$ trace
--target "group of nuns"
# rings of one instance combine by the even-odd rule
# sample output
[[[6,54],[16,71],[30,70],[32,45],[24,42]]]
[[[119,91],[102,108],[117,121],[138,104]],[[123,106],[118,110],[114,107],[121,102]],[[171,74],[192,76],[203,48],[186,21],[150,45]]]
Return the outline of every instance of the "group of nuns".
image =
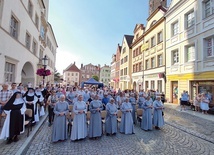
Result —
[[[24,93],[19,91],[14,92],[12,96],[9,100],[4,106],[3,109],[6,115],[6,118],[1,132],[0,139],[7,139],[7,144],[9,144],[13,142],[17,142],[19,140],[17,136],[24,132],[24,124],[25,120],[29,117],[25,114],[26,109],[31,109],[32,111],[32,116],[31,120],[33,125],[37,122],[39,121],[39,117],[45,115],[44,106],[44,98],[42,94],[42,90],[38,88],[34,89],[32,88],[28,88],[27,92]]]
[[[72,129],[70,135],[71,141],[76,141],[85,139],[88,135],[89,139],[99,139],[102,135],[103,132],[101,112],[103,109],[103,103],[99,100],[99,96],[95,95],[93,99],[90,103],[87,109],[88,105],[83,100],[83,96],[79,93],[77,101],[74,102],[72,114],[73,114],[73,122]],[[121,120],[119,128],[119,132],[123,134],[134,134],[134,121],[136,118],[135,112],[135,108],[136,104],[133,104],[129,97],[125,97],[122,103],[119,108],[116,102],[115,104],[115,99],[110,98],[109,102],[105,106],[106,113],[105,124],[105,132],[107,136],[116,135],[118,127],[117,122],[118,108],[122,113]],[[155,126],[155,129],[159,129],[164,126],[163,111],[163,104],[160,97],[156,97],[156,100],[154,101],[148,96],[145,97],[142,95],[144,99],[143,103],[138,103],[142,105],[138,108],[143,108],[143,113],[141,125],[141,129],[147,131],[152,130],[153,126]],[[54,118],[52,134],[52,142],[64,141],[64,140],[68,139],[67,115],[69,115],[69,109],[68,104],[65,100],[65,96],[61,95],[59,100],[56,104],[54,108],[55,118]],[[90,112],[90,121],[88,129],[87,127],[87,110],[91,111]]]

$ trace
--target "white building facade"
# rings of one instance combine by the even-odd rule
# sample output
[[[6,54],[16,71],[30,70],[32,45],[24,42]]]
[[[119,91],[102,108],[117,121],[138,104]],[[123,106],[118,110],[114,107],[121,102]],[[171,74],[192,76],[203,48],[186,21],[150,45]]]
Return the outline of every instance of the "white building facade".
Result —
[[[52,74],[46,78],[46,82],[54,83],[54,71],[56,55],[56,50],[58,46],[51,26],[48,22],[48,13],[49,1],[37,0],[20,0],[16,1],[12,0],[0,0],[0,53],[0,84],[7,82],[9,83],[13,82],[26,84],[30,81],[34,86],[42,83],[42,77],[36,75],[37,69],[42,68],[42,58],[46,55],[48,59],[47,69],[49,69]]]
[[[64,82],[63,84],[67,86],[76,86],[80,85],[80,72],[79,68],[75,65],[75,62],[71,64],[64,70],[63,71],[63,78]]]
[[[166,54],[167,58],[166,65],[167,82],[166,87],[166,96],[170,102],[179,103],[179,98],[184,89],[189,92],[191,101],[197,93],[205,93],[212,94],[212,98],[214,93],[214,0],[193,0],[189,1],[181,0],[173,0],[170,5],[169,9],[165,16],[166,20],[166,40]],[[214,103],[212,99],[210,103]]]
[[[100,82],[102,82],[105,86],[109,86],[111,77],[111,67],[107,65],[104,65],[104,66],[100,68]]]

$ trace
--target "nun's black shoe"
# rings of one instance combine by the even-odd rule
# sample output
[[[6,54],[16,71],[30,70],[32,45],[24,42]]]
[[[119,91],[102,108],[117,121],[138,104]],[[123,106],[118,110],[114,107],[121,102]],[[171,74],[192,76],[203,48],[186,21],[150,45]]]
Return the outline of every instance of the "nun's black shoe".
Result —
[[[19,141],[18,137],[16,135],[15,138],[12,140],[15,142]]]
[[[155,129],[159,130],[161,129],[157,126],[155,126]]]
[[[109,132],[108,134],[107,132],[106,136],[110,136]]]
[[[6,144],[11,144],[13,142],[12,138],[9,138]]]

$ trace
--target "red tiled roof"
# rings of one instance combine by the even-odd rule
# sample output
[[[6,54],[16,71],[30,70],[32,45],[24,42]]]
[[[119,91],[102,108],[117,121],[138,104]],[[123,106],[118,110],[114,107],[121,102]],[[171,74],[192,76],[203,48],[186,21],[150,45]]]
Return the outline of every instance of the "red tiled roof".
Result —
[[[71,64],[63,71],[65,72],[66,71],[79,72],[80,72],[80,71],[76,65],[75,64],[75,63]]]

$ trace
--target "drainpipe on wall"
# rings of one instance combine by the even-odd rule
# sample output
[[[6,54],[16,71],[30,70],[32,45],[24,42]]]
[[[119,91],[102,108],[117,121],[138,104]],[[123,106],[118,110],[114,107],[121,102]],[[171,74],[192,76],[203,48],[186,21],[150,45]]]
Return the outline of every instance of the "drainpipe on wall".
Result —
[[[165,99],[166,97],[166,85],[167,81],[166,72],[166,25],[165,16],[164,18],[164,49],[165,57],[164,55],[165,59],[165,74],[164,72],[165,78],[164,76],[165,80],[164,78],[165,86],[165,91],[164,89],[165,95]]]

